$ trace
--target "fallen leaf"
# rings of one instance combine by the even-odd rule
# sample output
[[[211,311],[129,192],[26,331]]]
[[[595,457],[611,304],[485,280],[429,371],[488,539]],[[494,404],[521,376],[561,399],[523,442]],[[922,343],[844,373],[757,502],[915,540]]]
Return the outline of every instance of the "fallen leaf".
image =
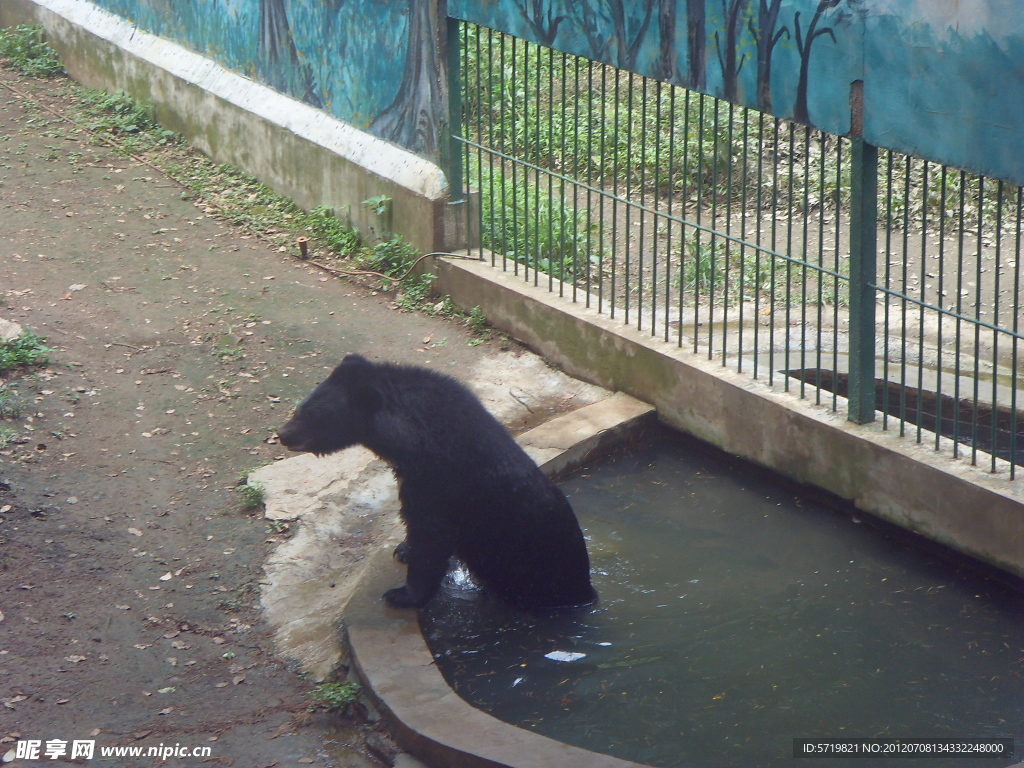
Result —
[[[133,527],[130,527],[127,529],[130,534],[141,537],[144,533],[142,531],[138,529]]]
[[[167,581],[173,578],[173,574],[170,572],[168,572],[159,578],[160,581]]]
[[[215,688],[222,688],[226,687],[230,684],[226,682],[219,682],[214,685]]]
[[[245,681],[246,677],[246,673],[241,673],[243,674],[235,675],[232,679],[232,684],[237,685]]]
[[[169,686],[164,688],[158,689],[157,693],[164,694],[171,693],[176,691],[176,687],[172,686]]]
[[[76,655],[65,657],[65,660],[73,663],[77,663],[86,659],[86,656]]]
[[[166,631],[163,635],[163,638],[167,639],[171,639],[178,636],[180,633],[180,631],[176,629]]]

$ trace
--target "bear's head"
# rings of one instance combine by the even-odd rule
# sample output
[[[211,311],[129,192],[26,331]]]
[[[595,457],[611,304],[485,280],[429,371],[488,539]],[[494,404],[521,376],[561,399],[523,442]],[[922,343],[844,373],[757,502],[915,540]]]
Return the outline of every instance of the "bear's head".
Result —
[[[374,384],[374,364],[359,355],[348,355],[332,372],[329,377],[315,388],[298,407],[289,421],[277,431],[282,445],[292,451],[326,455],[366,441],[371,435],[374,416],[381,404],[381,394]]]

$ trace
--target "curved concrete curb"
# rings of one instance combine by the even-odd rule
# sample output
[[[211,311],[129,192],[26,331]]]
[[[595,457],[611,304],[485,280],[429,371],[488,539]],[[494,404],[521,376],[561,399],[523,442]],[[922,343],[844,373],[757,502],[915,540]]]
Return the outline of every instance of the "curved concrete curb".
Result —
[[[381,601],[381,593],[404,581],[404,568],[392,559],[390,546],[382,547],[373,555],[349,602],[345,617],[351,657],[366,690],[390,719],[402,748],[433,765],[451,768],[643,768],[639,764],[588,751],[509,725],[467,704],[445,683],[422,636],[415,612],[390,609]],[[581,463],[596,451],[603,451],[655,418],[653,408],[620,393],[557,418],[522,435],[518,441],[549,474],[564,471]]]

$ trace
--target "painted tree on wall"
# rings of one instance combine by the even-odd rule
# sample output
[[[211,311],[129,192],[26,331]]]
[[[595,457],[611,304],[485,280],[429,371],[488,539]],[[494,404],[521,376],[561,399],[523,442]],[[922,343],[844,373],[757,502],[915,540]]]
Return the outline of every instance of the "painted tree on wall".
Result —
[[[706,11],[705,0],[687,0],[687,27],[689,88],[703,90],[706,83]]]
[[[294,43],[283,0],[260,0],[259,13],[259,30],[257,56],[257,70],[261,80],[277,90],[296,96],[317,107],[322,107],[311,72],[300,60]]]
[[[638,28],[633,33],[629,29],[630,25],[623,0],[599,0],[603,10],[599,19],[593,3],[589,2],[579,3],[579,15],[577,21],[589,44],[593,59],[601,61],[609,61],[610,50],[614,46],[615,55],[610,61],[620,68],[635,69],[637,56],[641,45],[644,41],[655,9],[656,0],[642,0],[642,17]],[[612,30],[609,36],[605,30]]]
[[[543,0],[516,0],[515,4],[523,18],[535,35],[537,42],[551,48],[558,33],[558,28],[567,18],[566,14],[554,16],[554,3]]]
[[[817,39],[825,35],[831,37],[833,43],[837,43],[833,26],[819,27],[822,18],[826,13],[835,9],[844,4],[853,5],[860,0],[819,0],[818,5],[810,22],[805,30],[801,27],[800,12],[794,15],[794,40],[801,59],[796,99],[793,115],[793,120],[807,125],[811,125],[808,107],[808,92],[812,46]],[[835,25],[846,20],[850,14],[841,10],[831,16],[831,20]]]
[[[715,30],[714,37],[716,50],[723,77],[723,98],[730,101],[736,101],[738,93],[738,78],[746,59],[746,55],[738,56],[739,39],[742,29],[742,23],[749,4],[749,0],[721,0],[723,15],[723,30]]]
[[[445,116],[447,101],[446,87],[438,77],[441,67],[441,51],[435,31],[439,29],[436,0],[409,0],[408,28],[405,64],[399,89],[392,103],[378,114],[369,127],[371,132],[426,157],[437,158],[440,142],[438,128],[446,123]]]
[[[757,60],[757,107],[766,112],[772,112],[771,75],[773,51],[782,38],[789,36],[789,30],[785,26],[778,28],[779,11],[783,0],[759,0],[759,11],[756,22],[753,18],[748,21],[748,27],[755,40]]]
[[[675,31],[676,27],[676,0],[659,0],[658,9],[659,47],[658,74],[661,80],[671,81],[677,79],[676,56],[677,56]]]

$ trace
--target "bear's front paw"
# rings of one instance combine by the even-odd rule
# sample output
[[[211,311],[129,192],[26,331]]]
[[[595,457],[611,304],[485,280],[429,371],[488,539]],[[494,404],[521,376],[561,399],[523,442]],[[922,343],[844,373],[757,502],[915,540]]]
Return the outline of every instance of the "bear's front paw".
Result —
[[[408,564],[408,559],[411,547],[408,541],[404,541],[397,545],[393,553],[394,559],[403,564]]]
[[[397,608],[420,608],[426,601],[415,597],[406,585],[402,587],[391,589],[384,593],[383,597],[385,601],[390,607]]]

